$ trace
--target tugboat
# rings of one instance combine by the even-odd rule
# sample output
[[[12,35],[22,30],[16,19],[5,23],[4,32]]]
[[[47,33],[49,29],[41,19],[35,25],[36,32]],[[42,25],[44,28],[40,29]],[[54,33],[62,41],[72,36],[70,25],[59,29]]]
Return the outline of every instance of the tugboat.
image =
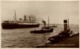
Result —
[[[63,31],[57,35],[55,36],[49,37],[49,39],[48,40],[52,43],[56,43],[61,41],[71,36],[72,32],[69,27],[69,24],[67,24],[67,20],[64,20],[64,31]]]
[[[46,22],[45,21],[41,21],[44,23],[44,27],[43,27],[39,30],[34,30],[30,32],[33,33],[48,33],[53,32],[53,27],[51,26],[49,26],[49,18],[48,21],[48,26],[46,26]]]
[[[53,32],[53,28],[47,27],[45,28],[43,28],[39,30],[34,30],[30,32],[32,33],[48,33]]]
[[[3,29],[9,29],[22,28],[28,28],[39,27],[40,24],[38,23],[36,23],[36,18],[31,15],[29,17],[27,21],[26,16],[25,14],[24,17],[23,21],[21,17],[18,21],[16,18],[16,11],[15,14],[14,21],[5,21],[1,23],[3,24],[1,24]]]

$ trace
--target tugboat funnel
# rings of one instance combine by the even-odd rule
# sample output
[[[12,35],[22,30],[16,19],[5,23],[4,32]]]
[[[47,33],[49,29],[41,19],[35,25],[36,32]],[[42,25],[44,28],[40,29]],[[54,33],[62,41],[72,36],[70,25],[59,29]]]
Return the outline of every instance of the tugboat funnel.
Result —
[[[67,20],[64,20],[64,31],[67,31],[68,29],[68,25]]]

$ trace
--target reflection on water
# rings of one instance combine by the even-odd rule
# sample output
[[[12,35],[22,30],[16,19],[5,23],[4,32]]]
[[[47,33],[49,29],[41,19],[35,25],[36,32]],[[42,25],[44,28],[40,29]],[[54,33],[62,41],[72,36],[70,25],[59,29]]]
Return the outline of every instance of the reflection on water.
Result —
[[[30,31],[36,29],[41,29],[39,28],[32,28],[18,29],[2,29],[1,38],[2,45],[1,43],[2,47],[13,47],[11,48],[16,47],[16,48],[21,47],[25,48],[26,46],[26,48],[31,47],[36,47],[37,46],[45,43],[48,42],[48,38],[51,36],[54,36],[58,34],[59,32],[60,34],[60,31],[64,28],[60,25],[57,26],[59,27],[54,28],[54,31],[50,33],[46,33],[40,34],[30,33]],[[72,29],[75,34],[78,33],[79,29],[78,26],[73,26],[71,24],[71,27],[70,25],[71,31]]]

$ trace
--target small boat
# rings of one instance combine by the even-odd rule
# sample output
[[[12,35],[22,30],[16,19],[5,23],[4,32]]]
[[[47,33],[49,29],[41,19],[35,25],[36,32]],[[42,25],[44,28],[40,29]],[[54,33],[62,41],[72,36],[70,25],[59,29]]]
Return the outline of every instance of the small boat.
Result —
[[[51,26],[54,27],[58,27],[55,25]]]
[[[53,32],[54,28],[53,30],[53,27],[49,26],[49,23],[48,26],[46,26],[46,22],[45,21],[41,21],[44,23],[44,27],[43,27],[39,30],[34,30],[30,32],[33,33],[48,33]],[[49,20],[47,21],[49,22]]]

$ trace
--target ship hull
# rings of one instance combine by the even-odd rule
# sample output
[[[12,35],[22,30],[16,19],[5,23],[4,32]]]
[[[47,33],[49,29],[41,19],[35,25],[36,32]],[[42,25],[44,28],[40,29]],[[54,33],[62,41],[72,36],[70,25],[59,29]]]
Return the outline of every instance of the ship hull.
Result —
[[[26,25],[22,24],[12,23],[2,23],[2,28],[5,29],[10,29],[21,28],[30,28],[39,27],[39,24],[24,24]]]
[[[55,36],[49,37],[49,39],[48,40],[52,43],[56,43],[61,41],[65,39],[70,37],[70,34],[72,34],[72,31],[66,31],[68,32],[63,31],[62,32]]]
[[[49,29],[51,30],[36,30],[30,32],[32,33],[48,33],[53,32],[53,29]]]

